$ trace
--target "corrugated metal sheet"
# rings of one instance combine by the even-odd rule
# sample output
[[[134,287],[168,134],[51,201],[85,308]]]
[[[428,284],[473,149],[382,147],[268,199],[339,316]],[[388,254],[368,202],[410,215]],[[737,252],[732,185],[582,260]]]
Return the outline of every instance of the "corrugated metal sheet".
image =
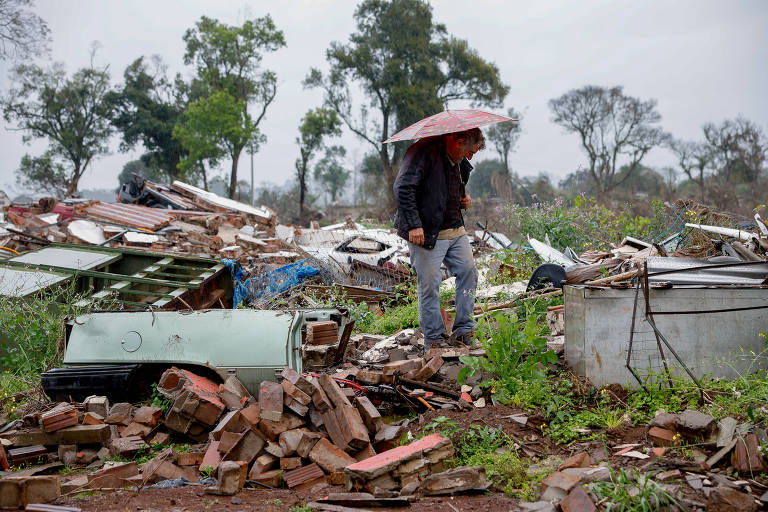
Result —
[[[174,215],[161,209],[145,207],[146,206],[117,203],[97,203],[82,209],[82,213],[89,218],[96,220],[101,220],[137,228],[156,230],[166,226],[174,219]]]
[[[669,282],[676,285],[725,286],[757,286],[765,283],[768,278],[768,263],[762,264],[750,264],[738,263],[728,266],[721,266],[717,268],[695,268],[719,264],[703,259],[680,258],[674,257],[649,257],[647,261],[648,278],[649,282]],[[674,273],[667,273],[655,276],[655,272],[679,271]]]

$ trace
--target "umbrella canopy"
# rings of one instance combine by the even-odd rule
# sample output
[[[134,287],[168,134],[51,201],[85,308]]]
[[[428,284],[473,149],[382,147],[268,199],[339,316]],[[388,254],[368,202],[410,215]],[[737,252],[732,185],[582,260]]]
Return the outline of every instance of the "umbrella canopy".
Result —
[[[383,142],[388,143],[399,141],[418,139],[432,136],[458,132],[502,122],[517,122],[517,120],[483,111],[470,109],[462,110],[447,110],[421,120],[402,130]]]

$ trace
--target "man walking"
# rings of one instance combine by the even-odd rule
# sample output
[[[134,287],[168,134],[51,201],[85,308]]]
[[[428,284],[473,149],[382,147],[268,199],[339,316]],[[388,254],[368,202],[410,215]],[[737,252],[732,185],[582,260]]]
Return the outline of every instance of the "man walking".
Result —
[[[476,152],[485,147],[485,138],[478,127],[469,130],[421,139],[407,150],[393,188],[398,210],[395,219],[395,226],[400,236],[409,242],[411,264],[417,276],[419,319],[425,339],[425,349],[442,345],[447,336],[440,311],[439,287],[442,280],[441,265],[444,262],[449,272],[456,277],[456,317],[451,337],[468,345],[472,345],[474,324],[474,299],[478,276],[465,228],[461,210],[470,208],[471,198],[464,190],[473,166],[468,162]]]

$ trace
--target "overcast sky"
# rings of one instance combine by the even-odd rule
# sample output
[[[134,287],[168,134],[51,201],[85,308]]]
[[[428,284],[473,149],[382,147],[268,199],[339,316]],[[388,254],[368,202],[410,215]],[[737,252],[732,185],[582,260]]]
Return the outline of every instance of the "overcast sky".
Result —
[[[547,100],[587,84],[625,86],[625,93],[645,99],[657,98],[664,128],[678,138],[700,138],[702,123],[743,115],[768,129],[768,0],[644,0],[516,1],[508,0],[434,0],[434,19],[499,67],[503,81],[512,87],[505,103],[525,112],[522,137],[510,163],[523,176],[545,172],[557,180],[585,163],[576,136],[567,134],[551,122]],[[282,0],[278,2],[177,0],[37,0],[35,11],[49,24],[52,32],[52,60],[64,62],[70,72],[87,64],[90,42],[99,41],[98,63],[108,64],[116,83],[127,65],[141,55],[160,54],[173,72],[190,73],[183,63],[183,34],[202,14],[235,25],[248,10],[254,17],[269,13],[285,35],[287,47],[264,59],[265,66],[275,71],[279,79],[278,95],[261,127],[269,140],[255,157],[255,181],[281,184],[292,177],[297,150],[294,140],[299,122],[306,110],[318,106],[323,98],[319,91],[303,89],[301,82],[311,66],[326,69],[325,51],[331,41],[346,41],[354,29],[353,0]],[[4,124],[0,130],[0,189],[16,192],[13,174],[24,154],[41,154],[46,144],[23,145],[20,136]],[[113,153],[94,162],[81,181],[80,188],[114,188],[123,164],[141,155],[141,149],[127,155],[117,152],[117,138],[112,140]],[[347,145],[350,165],[371,148],[346,132],[342,142]],[[668,152],[656,149],[645,162],[658,167],[675,164]],[[8,63],[0,63],[0,95],[9,88]],[[240,164],[239,176],[246,178],[250,171],[247,159]],[[493,156],[488,152],[477,154],[477,159]]]

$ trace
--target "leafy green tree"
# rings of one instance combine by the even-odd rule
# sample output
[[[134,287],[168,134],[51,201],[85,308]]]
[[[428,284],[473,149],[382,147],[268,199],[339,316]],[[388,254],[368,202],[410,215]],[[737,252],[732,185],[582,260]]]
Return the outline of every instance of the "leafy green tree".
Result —
[[[321,88],[325,94],[325,105],[336,112],[351,131],[374,147],[382,163],[390,206],[394,206],[392,187],[407,143],[381,144],[393,133],[425,117],[441,111],[448,102],[455,100],[469,100],[478,105],[500,106],[509,88],[502,83],[497,66],[482,59],[465,41],[450,36],[445,26],[433,21],[431,5],[423,0],[366,0],[359,4],[354,15],[358,29],[350,37],[348,44],[333,42],[325,55],[331,69],[327,75],[313,68],[305,80],[305,86]],[[358,83],[369,101],[361,106],[359,116],[353,112],[353,97],[349,89],[351,83]]]
[[[93,66],[93,54],[91,65],[76,72],[68,77],[63,65],[58,63],[46,69],[32,64],[14,66],[11,79],[14,85],[6,96],[0,100],[0,105],[5,120],[16,125],[14,129],[22,132],[25,144],[35,139],[47,139],[49,148],[41,159],[27,158],[18,171],[24,182],[30,186],[57,183],[67,197],[77,191],[79,180],[94,158],[107,153],[112,127],[109,121],[111,113],[105,97],[109,89],[109,74],[106,68],[98,69]]]
[[[31,0],[0,0],[0,61],[15,58],[20,60],[43,56],[49,52],[50,30],[46,22],[31,11],[35,3]]]
[[[27,154],[23,156],[16,177],[17,184],[26,189],[30,190],[41,191],[54,197],[63,197],[67,195],[69,179],[69,175],[66,168],[52,151],[48,150],[41,156],[34,157]]]
[[[341,134],[341,122],[335,111],[327,108],[317,108],[308,111],[302,119],[299,129],[299,136],[295,139],[301,153],[295,162],[296,175],[299,187],[299,219],[304,220],[304,207],[307,190],[307,174],[318,151],[324,147],[324,139],[328,136],[337,136]]]
[[[341,161],[346,155],[346,151],[344,147],[340,146],[331,146],[326,149],[323,158],[319,161],[315,167],[314,174],[315,179],[320,182],[330,198],[330,202],[335,203],[339,194],[343,189],[350,175],[349,171],[345,169]]]
[[[467,184],[467,191],[472,198],[481,199],[494,196],[495,192],[492,183],[492,177],[496,174],[504,171],[503,163],[497,159],[486,159],[476,163],[472,172],[470,179]]]
[[[269,15],[244,22],[242,26],[230,26],[204,16],[196,23],[195,27],[187,30],[183,38],[186,44],[185,63],[194,66],[198,77],[212,97],[215,93],[225,94],[232,98],[242,111],[241,116],[229,116],[229,121],[242,123],[237,127],[230,130],[238,132],[238,136],[230,139],[229,155],[232,160],[229,191],[232,198],[236,192],[238,162],[243,149],[252,143],[254,150],[258,147],[253,141],[265,141],[259,130],[259,126],[276,95],[277,89],[277,77],[274,72],[262,69],[263,53],[273,52],[286,45],[283,33],[275,27]],[[252,106],[256,113],[252,118],[247,112]],[[220,103],[225,96],[218,96],[216,102]]]
[[[670,137],[658,125],[662,117],[656,109],[657,100],[645,100],[625,95],[622,87],[585,86],[570,91],[557,98],[550,100],[549,105],[553,113],[553,121],[570,132],[578,135],[587,157],[587,170],[595,185],[596,194],[600,200],[627,179],[639,168],[644,157],[652,148],[666,144]],[[620,176],[616,173],[626,164],[628,171]]]
[[[487,131],[487,138],[490,144],[497,153],[507,173],[512,172],[509,163],[509,154],[514,151],[517,142],[522,132],[519,123],[506,122],[491,126]],[[522,119],[522,115],[513,108],[509,108],[507,112],[508,117],[519,120]]]
[[[166,69],[159,57],[155,56],[149,62],[143,57],[138,58],[124,70],[124,82],[121,87],[109,93],[107,99],[113,108],[112,124],[123,134],[119,149],[124,152],[133,150],[139,142],[147,150],[141,158],[146,167],[159,170],[173,181],[180,178],[179,162],[188,154],[179,140],[173,137],[173,129],[181,119],[187,105],[198,94],[193,85],[186,84],[178,74],[173,81],[166,76]]]
[[[180,142],[188,153],[181,161],[179,166],[184,172],[197,170],[202,173],[204,185],[207,189],[207,178],[206,163],[211,167],[217,165],[220,159],[228,155],[235,162],[239,154],[248,143],[258,137],[258,129],[243,106],[243,101],[236,98],[225,91],[219,90],[206,97],[190,103],[181,120],[174,128],[173,137]],[[234,199],[237,186],[230,181],[229,196]]]

